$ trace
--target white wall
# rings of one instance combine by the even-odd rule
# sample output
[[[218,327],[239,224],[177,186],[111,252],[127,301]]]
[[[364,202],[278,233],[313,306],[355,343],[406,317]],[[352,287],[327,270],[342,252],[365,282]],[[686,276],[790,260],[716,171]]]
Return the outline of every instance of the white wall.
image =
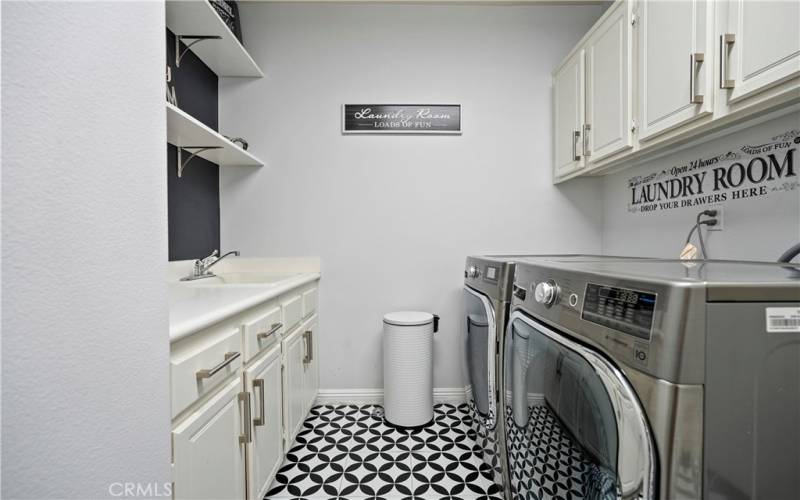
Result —
[[[756,146],[773,143],[772,138],[791,130],[800,131],[800,115],[793,113],[704,144],[684,150],[637,167],[606,177],[604,183],[604,211],[603,252],[609,254],[677,258],[684,244],[688,231],[694,223],[697,213],[709,207],[705,205],[674,209],[652,213],[628,212],[628,206],[632,198],[628,179],[687,164],[691,160],[710,157],[729,152],[739,152],[742,145]],[[782,252],[800,240],[800,187],[796,186],[800,178],[800,146],[793,143],[795,176],[760,184],[768,189],[766,195],[750,198],[733,199],[731,190],[721,189],[718,193],[727,193],[727,200],[721,203],[724,218],[722,231],[706,232],[709,257],[721,259],[776,260]],[[712,185],[713,175],[710,171],[706,183],[706,194]],[[786,190],[773,188],[782,187],[785,182],[796,187]],[[721,161],[717,166],[729,166],[734,160]],[[784,157],[786,148],[776,154],[781,161]],[[746,181],[739,189],[755,187]],[[751,156],[742,154],[744,161]]]
[[[393,310],[422,309],[442,314],[441,330],[435,341],[435,387],[455,387],[461,383],[456,344],[465,256],[487,252],[599,252],[602,215],[599,180],[578,180],[557,188],[551,185],[551,71],[602,12],[602,6],[558,6],[299,5],[242,3],[244,42],[267,76],[258,80],[222,79],[220,85],[220,131],[247,138],[253,152],[268,163],[263,169],[221,169],[221,220],[223,249],[240,249],[244,255],[289,256],[318,255],[322,258],[321,332],[321,388],[382,388],[381,339],[382,314]],[[341,136],[342,103],[424,103],[460,103],[463,107],[463,136]]]
[[[156,2],[121,3],[3,2],[2,9],[2,383],[2,497],[7,498],[94,498],[110,496],[110,482],[166,483],[170,481],[168,358],[168,316],[165,277],[167,261],[164,89],[164,6]]]

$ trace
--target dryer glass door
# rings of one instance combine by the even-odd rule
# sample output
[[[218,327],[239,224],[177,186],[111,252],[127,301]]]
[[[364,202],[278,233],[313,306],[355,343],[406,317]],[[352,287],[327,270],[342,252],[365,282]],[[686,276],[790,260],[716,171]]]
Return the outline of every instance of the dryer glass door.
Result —
[[[511,316],[506,335],[505,355],[506,445],[512,490],[516,498],[590,498],[594,499],[651,498],[654,494],[654,452],[649,430],[638,400],[620,371],[598,352],[578,343],[518,311]]]
[[[464,316],[462,320],[462,354],[463,358],[464,382],[468,403],[474,419],[485,429],[494,429],[496,420],[495,383],[495,371],[496,329],[494,307],[487,297],[465,286],[464,291]]]

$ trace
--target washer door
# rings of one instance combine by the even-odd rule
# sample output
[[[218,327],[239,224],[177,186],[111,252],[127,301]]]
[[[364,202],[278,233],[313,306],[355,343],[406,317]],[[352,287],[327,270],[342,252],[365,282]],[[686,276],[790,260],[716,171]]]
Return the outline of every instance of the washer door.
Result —
[[[495,356],[496,328],[494,307],[487,297],[465,286],[464,291],[464,316],[462,322],[462,344],[464,379],[467,401],[475,417],[484,429],[491,430],[495,428],[497,411],[495,397]]]
[[[600,353],[574,341],[518,311],[512,314],[506,333],[505,356],[506,446],[513,498],[541,498],[544,493],[551,498],[634,499],[655,497],[655,453],[649,428],[638,399],[623,374]]]

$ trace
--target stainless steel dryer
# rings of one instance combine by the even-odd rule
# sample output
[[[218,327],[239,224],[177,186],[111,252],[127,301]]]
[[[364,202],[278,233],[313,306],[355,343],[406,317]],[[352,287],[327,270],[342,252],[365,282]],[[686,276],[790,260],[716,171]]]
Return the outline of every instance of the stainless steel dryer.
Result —
[[[573,254],[569,255],[511,255],[471,256],[466,259],[461,342],[463,374],[468,406],[471,415],[472,429],[486,468],[490,470],[495,482],[505,488],[505,497],[510,498],[509,482],[505,473],[508,469],[505,463],[506,452],[501,449],[504,422],[498,403],[500,399],[498,389],[502,384],[503,350],[499,347],[504,345],[503,339],[506,329],[516,261],[522,259],[529,261],[556,258],[564,261],[629,259],[633,258]]]
[[[512,287],[513,299],[505,337],[503,386],[505,417],[503,438],[513,498],[792,499],[800,498],[800,279],[798,266],[751,262],[638,260],[572,260],[555,258],[517,259]]]

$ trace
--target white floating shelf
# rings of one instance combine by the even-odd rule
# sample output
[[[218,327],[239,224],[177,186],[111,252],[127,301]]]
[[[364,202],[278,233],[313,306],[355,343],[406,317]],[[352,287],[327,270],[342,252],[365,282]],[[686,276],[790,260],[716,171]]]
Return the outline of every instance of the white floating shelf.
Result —
[[[244,47],[216,13],[207,0],[171,0],[166,2],[166,25],[175,35],[192,36],[218,36],[222,38],[199,41],[190,48],[207,66],[219,76],[228,77],[264,77],[263,73]],[[185,43],[191,43],[191,39]]]
[[[196,155],[221,166],[263,166],[263,162],[223,136],[172,104],[166,103],[167,121],[167,142],[181,148],[187,148],[188,153],[183,154],[184,159],[198,148],[208,147],[217,148],[200,152]]]

